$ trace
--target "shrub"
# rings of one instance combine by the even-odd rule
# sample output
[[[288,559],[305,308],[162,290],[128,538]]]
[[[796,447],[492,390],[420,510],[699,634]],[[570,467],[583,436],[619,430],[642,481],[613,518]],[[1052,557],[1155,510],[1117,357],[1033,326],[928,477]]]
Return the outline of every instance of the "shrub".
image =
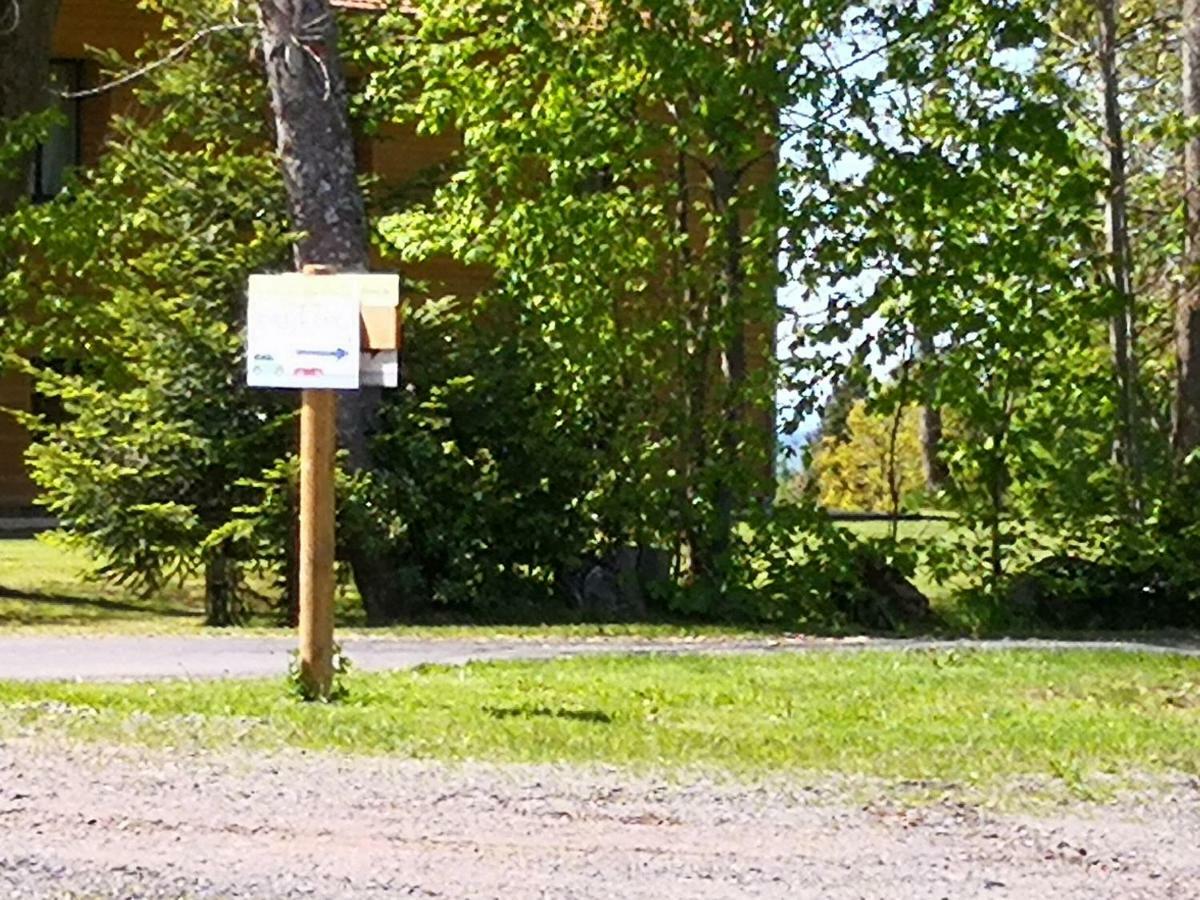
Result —
[[[722,589],[715,595],[698,586],[681,592],[674,605],[683,611],[772,624],[794,629],[841,630],[857,627],[879,630],[894,630],[929,613],[928,602],[908,580],[916,562],[903,544],[862,541],[835,524],[822,511],[811,505],[785,505],[747,517],[735,528],[735,540],[726,561]]]
[[[1010,581],[1008,597],[1013,615],[1027,623],[1061,629],[1130,630],[1149,628],[1200,626],[1200,580],[1163,560],[1144,557],[1124,560],[1097,560],[1068,555],[1055,555],[1036,562]]]

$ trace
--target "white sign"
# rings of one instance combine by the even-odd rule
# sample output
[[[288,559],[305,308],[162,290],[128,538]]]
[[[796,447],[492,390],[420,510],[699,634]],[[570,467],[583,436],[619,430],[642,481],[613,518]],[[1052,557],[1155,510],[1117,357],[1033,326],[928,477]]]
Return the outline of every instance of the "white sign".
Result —
[[[358,389],[360,382],[360,308],[363,282],[371,276],[351,275],[307,275],[292,273],[276,275],[254,275],[250,276],[247,324],[247,384],[252,387],[289,388]]]

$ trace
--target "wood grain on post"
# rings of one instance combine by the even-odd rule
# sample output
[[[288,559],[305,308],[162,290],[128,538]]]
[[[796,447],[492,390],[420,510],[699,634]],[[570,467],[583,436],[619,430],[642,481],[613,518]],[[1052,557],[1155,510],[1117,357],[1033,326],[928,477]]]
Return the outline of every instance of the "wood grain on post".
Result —
[[[299,649],[300,678],[308,692],[315,697],[328,698],[332,686],[333,622],[335,531],[334,465],[336,441],[336,394],[330,390],[305,390],[302,394],[300,463],[300,571]]]
[[[308,695],[326,700],[332,692],[333,608],[335,581],[335,467],[337,436],[336,392],[322,389],[302,391],[300,452],[299,651],[299,675]],[[336,269],[322,266],[304,266],[305,275],[332,274]]]

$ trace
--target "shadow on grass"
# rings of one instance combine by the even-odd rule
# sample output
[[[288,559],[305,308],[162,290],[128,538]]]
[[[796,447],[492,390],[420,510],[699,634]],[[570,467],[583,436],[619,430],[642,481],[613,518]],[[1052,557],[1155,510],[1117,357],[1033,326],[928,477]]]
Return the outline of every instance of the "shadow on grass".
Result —
[[[0,599],[14,600],[27,603],[52,605],[114,613],[137,613],[164,617],[185,618],[193,617],[195,614],[186,610],[155,607],[101,598],[78,597],[59,594],[47,594],[30,591],[17,590],[0,586]]]
[[[599,710],[579,710],[563,708],[535,707],[503,707],[483,706],[483,711],[493,718],[497,719],[518,718],[550,718],[599,724],[611,724],[613,720],[609,714]]]

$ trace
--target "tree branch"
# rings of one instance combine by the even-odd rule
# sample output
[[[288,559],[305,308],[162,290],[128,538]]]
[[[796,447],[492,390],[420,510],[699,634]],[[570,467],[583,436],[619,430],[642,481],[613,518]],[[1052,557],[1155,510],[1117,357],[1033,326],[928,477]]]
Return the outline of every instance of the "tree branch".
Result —
[[[199,31],[161,58],[132,71],[118,78],[93,88],[79,91],[50,91],[62,99],[73,100],[83,99],[100,95],[124,86],[180,58],[199,42],[217,33],[255,28],[257,23],[245,22],[233,22],[210,26]]]

